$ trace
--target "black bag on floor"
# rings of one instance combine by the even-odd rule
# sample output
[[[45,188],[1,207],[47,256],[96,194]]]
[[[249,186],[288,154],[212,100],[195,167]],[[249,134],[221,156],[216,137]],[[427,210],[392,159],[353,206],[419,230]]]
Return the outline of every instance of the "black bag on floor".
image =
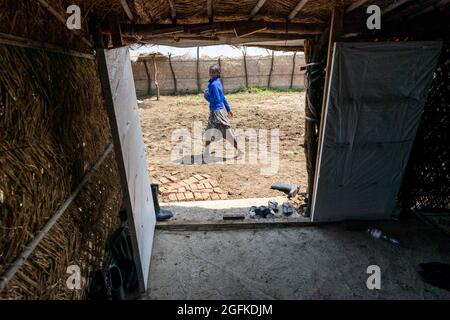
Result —
[[[119,268],[123,281],[123,286],[126,291],[132,291],[138,288],[138,281],[135,263],[134,262],[131,242],[131,238],[129,232],[128,227],[121,227],[112,233],[108,240],[107,248],[111,255],[114,260],[115,265]]]

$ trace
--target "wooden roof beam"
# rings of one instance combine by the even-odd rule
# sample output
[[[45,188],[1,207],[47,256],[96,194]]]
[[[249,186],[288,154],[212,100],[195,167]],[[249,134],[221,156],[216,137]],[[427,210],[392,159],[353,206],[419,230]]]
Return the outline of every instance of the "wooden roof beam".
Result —
[[[296,17],[297,15],[307,3],[310,0],[300,0],[296,6],[291,12],[288,17],[287,20],[290,21]]]
[[[312,24],[282,23],[267,23],[257,22],[242,21],[238,22],[226,22],[210,24],[181,25],[177,26],[162,24],[121,24],[122,33],[127,35],[148,36],[157,34],[170,33],[202,34],[210,32],[220,32],[224,31],[235,32],[234,29],[247,28],[257,29],[261,30],[264,29],[273,33],[306,34],[321,34],[325,27],[321,24],[310,25]],[[246,32],[241,33],[245,34]]]
[[[349,13],[360,7],[369,1],[370,0],[360,0],[358,1],[357,1],[348,6],[345,12],[348,13]]]
[[[46,9],[58,20],[64,25],[64,27],[75,35],[85,44],[89,47],[91,48],[92,46],[91,42],[83,36],[79,30],[71,30],[67,29],[66,24],[66,18],[65,18],[60,14],[48,3],[44,0],[37,0],[39,3],[41,5]]]
[[[397,0],[382,10],[382,14],[385,14],[390,12],[401,6],[406,3],[412,0]]]
[[[120,0],[120,2],[129,20],[133,21],[134,19],[134,17],[127,2],[127,0]]]
[[[252,10],[249,16],[249,20],[250,20],[260,11],[261,7],[265,4],[266,0],[258,0],[257,4],[255,6]]]
[[[446,5],[449,3],[450,3],[450,0],[442,0],[435,4],[431,4],[427,7],[424,9],[409,16],[410,19],[416,18],[416,17],[424,14],[429,12],[433,10],[437,10]]]
[[[176,24],[176,15],[177,15],[176,11],[175,4],[174,0],[168,0],[170,7],[171,11],[171,15],[172,23],[175,24]]]
[[[207,13],[209,22],[212,23],[214,19],[213,6],[213,0],[207,0]]]
[[[263,23],[259,23],[261,24],[256,24],[252,26],[244,25],[234,28],[235,33],[237,37],[243,37],[259,32],[267,30],[267,24]]]

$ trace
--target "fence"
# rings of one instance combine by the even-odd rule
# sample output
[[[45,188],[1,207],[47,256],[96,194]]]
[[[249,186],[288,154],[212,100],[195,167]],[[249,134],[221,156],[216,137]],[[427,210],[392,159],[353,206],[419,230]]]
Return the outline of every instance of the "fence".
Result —
[[[232,91],[247,86],[269,87],[276,88],[304,88],[303,71],[300,71],[300,66],[304,64],[304,55],[296,54],[288,56],[250,56],[238,58],[203,59],[189,59],[162,57],[158,56],[155,60],[158,86],[161,94],[172,94],[195,93],[206,87],[209,79],[209,68],[212,64],[220,63],[222,72],[222,80],[225,91]],[[133,63],[133,71],[137,95],[140,97],[155,94],[155,71],[152,59],[144,60],[139,60]]]

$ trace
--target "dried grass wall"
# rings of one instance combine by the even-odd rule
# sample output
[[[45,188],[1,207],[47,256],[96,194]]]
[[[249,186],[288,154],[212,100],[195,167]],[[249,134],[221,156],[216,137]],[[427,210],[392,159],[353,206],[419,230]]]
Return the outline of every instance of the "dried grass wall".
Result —
[[[111,141],[109,124],[102,98],[96,63],[92,60],[37,50],[0,45],[0,272],[0,276],[28,243],[78,184],[84,175],[102,154]],[[121,194],[114,156],[112,152],[80,194],[8,284],[7,289],[0,294],[2,299],[52,299],[83,298],[84,290],[70,291],[66,288],[67,265],[75,264],[80,266],[82,275],[87,281],[91,271],[100,265],[103,259],[106,237],[118,224],[117,214],[121,199]]]
[[[449,148],[450,140],[449,136],[450,126],[450,41],[445,41],[428,96],[406,170],[399,195],[405,209],[410,209],[446,211],[450,212],[450,163]]]
[[[177,82],[178,93],[192,93],[197,92],[197,61],[194,59],[189,60],[177,58],[172,58],[172,64]],[[225,91],[234,91],[246,86],[244,62],[242,57],[236,58],[221,58],[222,74],[222,80]],[[271,56],[262,57],[248,56],[247,59],[248,86],[267,87],[271,64]],[[271,81],[271,88],[289,88],[292,74],[293,56],[275,56]],[[149,83],[145,67],[143,62],[139,61],[132,63],[137,95],[141,97],[148,95],[149,92],[155,93],[153,62],[150,60],[146,62],[150,74],[151,82]],[[157,59],[158,81],[161,94],[174,94],[174,83],[168,59]],[[209,67],[219,61],[212,59],[200,59],[199,64],[199,69],[201,88],[206,88],[209,77]],[[296,66],[294,71],[293,88],[304,88],[303,77],[304,73],[300,71],[300,66],[304,64],[304,56],[298,53],[294,61]]]

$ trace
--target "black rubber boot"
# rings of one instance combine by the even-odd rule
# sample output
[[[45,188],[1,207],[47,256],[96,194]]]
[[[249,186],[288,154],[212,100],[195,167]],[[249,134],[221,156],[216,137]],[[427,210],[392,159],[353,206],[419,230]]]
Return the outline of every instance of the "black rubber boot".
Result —
[[[157,184],[151,184],[151,187],[154,204],[154,207],[157,221],[163,221],[169,219],[173,217],[173,213],[170,211],[161,209],[159,205],[158,197],[158,193],[159,185]]]

